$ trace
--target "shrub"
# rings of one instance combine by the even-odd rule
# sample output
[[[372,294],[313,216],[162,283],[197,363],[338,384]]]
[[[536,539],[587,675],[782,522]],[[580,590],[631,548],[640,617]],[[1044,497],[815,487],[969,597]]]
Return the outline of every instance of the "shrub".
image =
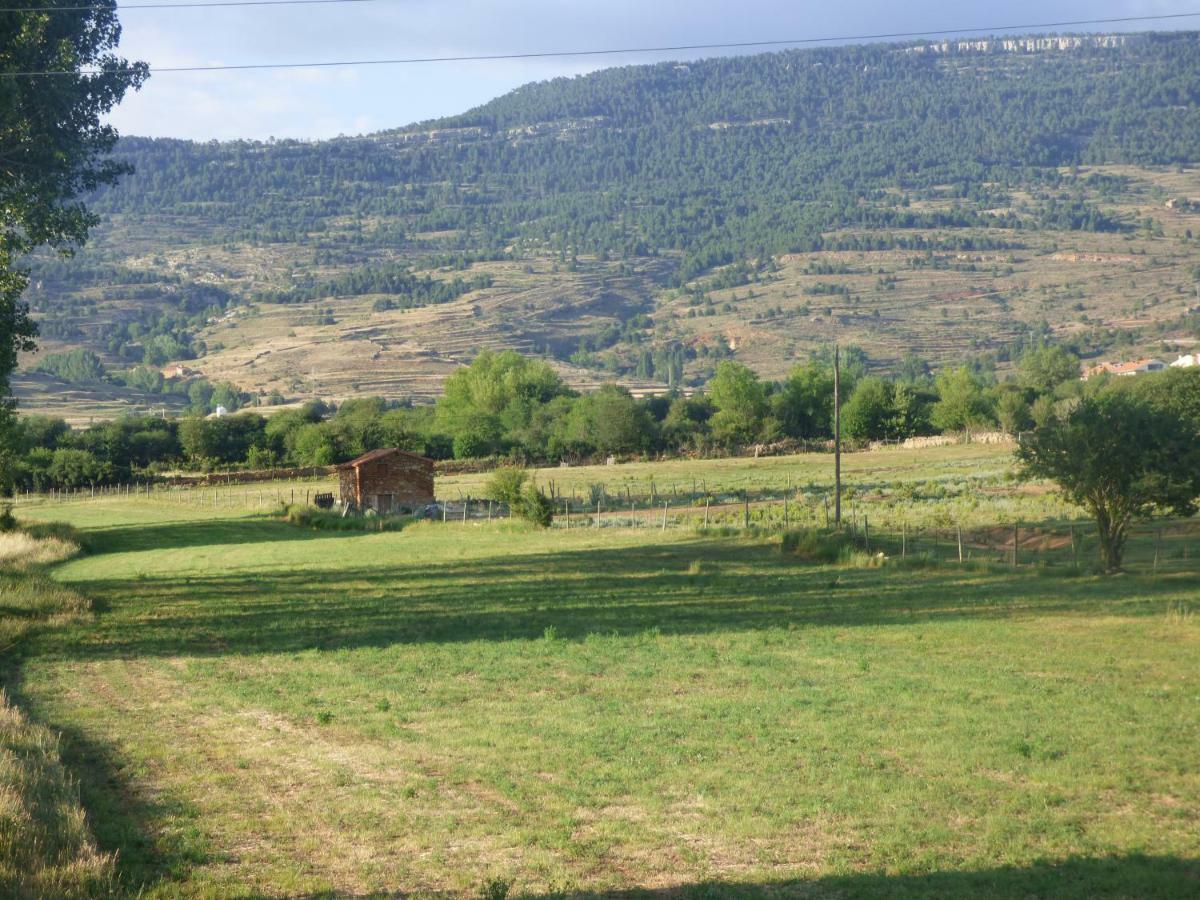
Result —
[[[782,538],[782,548],[784,552],[797,556],[806,561],[817,563],[836,563],[842,560],[845,554],[857,552],[853,540],[846,532],[828,531],[813,529],[803,529],[786,532]]]
[[[529,478],[528,472],[522,468],[514,467],[502,467],[497,469],[491,474],[486,487],[487,495],[493,500],[507,504],[514,510],[520,503]]]
[[[513,513],[540,527],[549,527],[552,523],[554,511],[554,504],[541,490],[532,485],[527,485],[521,494],[518,502],[510,506]]]

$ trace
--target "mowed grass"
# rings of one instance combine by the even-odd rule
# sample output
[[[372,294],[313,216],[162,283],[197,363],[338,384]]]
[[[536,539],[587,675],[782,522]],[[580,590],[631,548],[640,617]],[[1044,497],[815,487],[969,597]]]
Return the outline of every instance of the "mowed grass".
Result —
[[[257,517],[155,518],[163,504],[132,501],[41,509],[84,526],[96,552],[60,566],[57,578],[96,600],[95,617],[36,635],[25,647],[18,698],[38,720],[60,731],[101,849],[117,852],[121,883],[150,897],[475,893],[491,878],[513,883],[512,894],[590,896],[1182,896],[1200,890],[1200,631],[1197,575],[1053,578],[1032,570],[821,568],[784,556],[773,541],[619,529],[531,532],[510,524],[425,524],[386,534],[311,532]]]

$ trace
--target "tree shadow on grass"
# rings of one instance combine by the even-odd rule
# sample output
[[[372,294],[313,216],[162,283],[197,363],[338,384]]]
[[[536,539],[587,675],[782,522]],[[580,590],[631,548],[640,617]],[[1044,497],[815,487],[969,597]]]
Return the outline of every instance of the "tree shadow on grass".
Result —
[[[408,558],[353,567],[89,581],[77,585],[109,609],[89,626],[47,633],[38,651],[78,659],[157,655],[255,654],[411,644],[538,638],[551,626],[561,639],[581,639],[592,634],[699,634],[780,628],[909,625],[958,619],[1014,619],[1051,614],[1090,615],[1144,615],[1161,612],[1164,599],[1200,589],[1198,576],[1113,580],[1045,577],[1033,571],[991,571],[949,566],[925,571],[815,567],[785,556],[773,547],[726,540],[700,539],[688,542],[618,548],[584,549],[428,564]]]
[[[713,881],[655,890],[636,889],[601,891],[575,891],[521,896],[560,900],[703,900],[719,898],[799,897],[810,898],[885,898],[889,900],[915,900],[919,898],[970,898],[1084,900],[1111,898],[1179,900],[1179,898],[1200,896],[1200,860],[1138,855],[1095,858],[1073,858],[1062,861],[1036,863],[1030,866],[908,875],[863,874],[760,883],[727,881]]]
[[[182,879],[195,866],[211,861],[212,855],[199,829],[182,829],[166,834],[159,823],[200,815],[191,804],[158,786],[151,792],[139,787],[136,773],[131,773],[112,747],[89,739],[82,728],[46,721],[37,705],[24,692],[19,670],[14,666],[4,672],[4,689],[17,705],[58,734],[61,759],[78,785],[80,801],[87,813],[88,826],[101,852],[115,854],[120,895],[139,896],[143,889],[170,879]]]
[[[88,529],[86,533],[89,545],[95,553],[110,554],[214,546],[306,541],[325,541],[351,538],[363,534],[356,531],[321,531],[302,528],[282,521],[259,518],[230,518],[179,522],[114,526]]]

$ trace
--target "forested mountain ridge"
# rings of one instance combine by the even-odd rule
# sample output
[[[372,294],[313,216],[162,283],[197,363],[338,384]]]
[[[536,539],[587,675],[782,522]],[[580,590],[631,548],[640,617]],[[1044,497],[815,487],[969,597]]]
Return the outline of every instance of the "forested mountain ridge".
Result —
[[[1012,296],[1002,271],[1062,249],[1066,234],[1077,252],[1113,255],[1107,242],[1176,237],[1141,214],[1161,204],[1200,159],[1200,39],[1196,33],[1127,36],[1045,52],[916,52],[913,44],[856,46],[619,68],[526,86],[459,116],[358,138],[321,141],[203,143],[126,138],[118,148],[137,173],[93,200],[110,225],[80,260],[45,264],[36,301],[53,339],[99,344],[114,359],[136,364],[147,334],[170,332],[182,355],[213,354],[213,327],[233,310],[288,317],[289,329],[343,325],[342,309],[367,325],[385,365],[395,344],[390,324],[401,311],[438,306],[442,313],[409,314],[408,325],[455,315],[449,354],[433,343],[445,322],[433,323],[415,351],[452,366],[482,346],[516,346],[568,357],[586,370],[658,381],[705,374],[704,355],[745,352],[744,326],[771,318],[799,350],[815,319],[845,325],[840,307],[896,299],[897,268],[942,270],[990,260],[994,283],[939,292]],[[968,339],[966,350],[992,350],[1026,331],[1086,327],[1089,349],[1104,349],[1131,326],[1110,315],[1059,322],[1009,309],[1005,334]],[[1187,246],[1171,241],[1171,290],[1187,292]],[[743,305],[737,286],[775,284],[756,295],[776,301],[832,296],[835,301]],[[248,350],[219,369],[231,378],[263,355]],[[708,336],[682,320],[715,316],[724,330]],[[908,348],[939,358],[944,348],[907,340]],[[101,308],[120,293],[128,285],[126,311]],[[279,370],[267,381],[277,389],[290,384]],[[1172,315],[1166,329],[1189,326]]]

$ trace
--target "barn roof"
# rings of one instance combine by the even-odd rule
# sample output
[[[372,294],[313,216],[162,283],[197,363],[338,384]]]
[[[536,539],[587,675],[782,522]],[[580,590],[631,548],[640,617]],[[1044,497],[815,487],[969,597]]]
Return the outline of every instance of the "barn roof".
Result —
[[[383,448],[369,451],[350,461],[336,466],[338,470],[356,468],[365,464],[395,455],[399,455],[424,462],[428,462],[432,466],[433,461],[422,456],[395,448]]]

